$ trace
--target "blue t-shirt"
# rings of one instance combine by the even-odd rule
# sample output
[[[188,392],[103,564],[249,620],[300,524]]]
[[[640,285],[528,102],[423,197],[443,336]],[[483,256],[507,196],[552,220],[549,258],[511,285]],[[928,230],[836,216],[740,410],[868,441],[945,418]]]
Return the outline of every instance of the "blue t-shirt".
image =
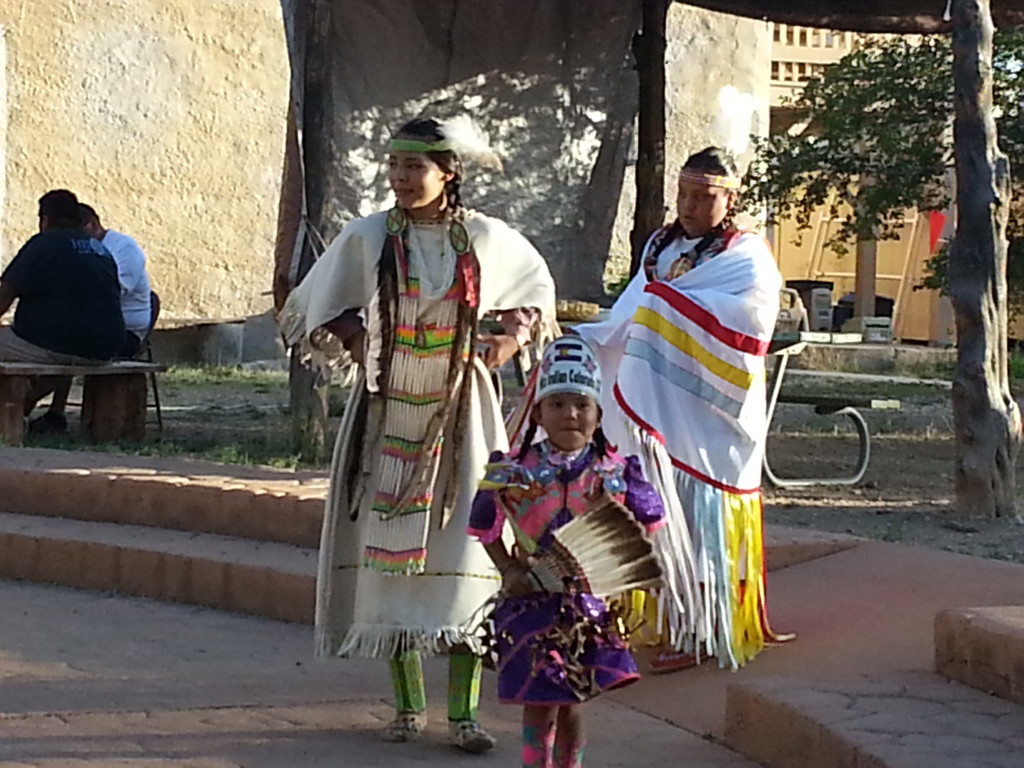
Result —
[[[125,328],[120,305],[120,291],[116,262],[104,246],[81,230],[61,229],[38,233],[26,243],[0,276],[0,281],[11,288],[18,298],[13,324],[15,334],[26,341],[55,352],[99,360],[109,360],[116,356],[125,340]]]

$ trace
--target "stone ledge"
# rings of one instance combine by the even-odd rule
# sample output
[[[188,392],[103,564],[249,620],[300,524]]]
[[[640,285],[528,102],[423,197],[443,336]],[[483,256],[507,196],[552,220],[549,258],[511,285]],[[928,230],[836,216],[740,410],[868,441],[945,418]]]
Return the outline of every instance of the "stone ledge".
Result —
[[[773,768],[1020,768],[1024,751],[1024,708],[925,672],[892,675],[883,680],[868,679],[823,681],[771,678],[730,685],[727,692],[726,744],[752,760]]]
[[[279,544],[250,542],[204,534],[196,535],[147,528],[5,514],[0,514],[0,577],[105,591],[245,613],[283,621],[312,624],[314,611],[316,552]]]
[[[935,663],[937,672],[949,678],[1008,700],[1024,704],[1024,606],[953,609],[941,612],[935,618]]]
[[[328,480],[325,473],[303,472],[296,473],[256,467],[226,465],[184,459],[128,456],[38,449],[0,449],[0,512],[194,532],[288,544],[315,550],[319,545]],[[864,540],[844,534],[768,525],[766,529],[766,557],[769,570],[775,571],[855,547]]]
[[[318,547],[327,479],[321,474],[276,472],[268,469],[226,466],[210,463],[72,452],[0,449],[0,487],[4,488],[0,511],[7,512],[209,533],[313,548]]]

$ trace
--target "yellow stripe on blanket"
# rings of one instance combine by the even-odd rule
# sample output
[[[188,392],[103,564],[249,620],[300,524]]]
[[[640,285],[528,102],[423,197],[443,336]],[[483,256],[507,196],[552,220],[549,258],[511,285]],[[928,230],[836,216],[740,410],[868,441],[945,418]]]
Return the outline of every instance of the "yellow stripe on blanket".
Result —
[[[761,377],[736,367],[714,355],[691,336],[651,309],[640,306],[634,317],[634,322],[656,333],[682,352],[722,379],[744,390],[748,389]]]

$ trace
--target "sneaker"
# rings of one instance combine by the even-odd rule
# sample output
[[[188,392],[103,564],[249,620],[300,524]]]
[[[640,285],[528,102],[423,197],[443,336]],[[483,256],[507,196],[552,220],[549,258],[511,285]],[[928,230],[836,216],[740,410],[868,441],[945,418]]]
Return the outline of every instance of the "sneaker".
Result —
[[[41,416],[28,422],[28,430],[29,434],[38,435],[63,434],[68,431],[68,423],[65,415],[47,411]]]
[[[383,740],[390,742],[408,742],[418,740],[422,735],[426,727],[426,713],[397,713],[393,721],[384,728],[381,734]]]
[[[697,665],[696,657],[691,653],[672,651],[665,651],[660,653],[650,662],[649,671],[652,674],[667,674],[691,668]]]
[[[490,750],[496,746],[496,739],[487,732],[476,721],[461,721],[457,722],[449,721],[449,733],[453,745],[463,751],[473,754],[481,754]]]

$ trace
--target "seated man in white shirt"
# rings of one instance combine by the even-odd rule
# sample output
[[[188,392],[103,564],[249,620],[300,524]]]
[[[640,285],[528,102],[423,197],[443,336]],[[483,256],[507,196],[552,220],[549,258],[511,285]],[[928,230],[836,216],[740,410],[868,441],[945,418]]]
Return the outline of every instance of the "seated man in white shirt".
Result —
[[[119,282],[121,289],[121,304],[127,335],[125,345],[118,357],[133,358],[148,332],[151,320],[151,290],[146,268],[146,256],[136,241],[128,235],[103,227],[96,211],[89,205],[79,204],[83,229],[92,237],[101,242],[114,257],[117,264]]]
[[[95,210],[88,205],[79,202],[79,216],[82,229],[92,238],[99,241],[115,259],[120,290],[120,302],[125,328],[125,340],[116,358],[125,359],[134,358],[148,333],[151,320],[151,290],[146,268],[146,256],[135,240],[126,234],[104,228]],[[42,434],[65,431],[67,423],[64,413],[72,382],[72,377],[52,377],[54,389],[52,399],[46,414],[30,422],[29,431],[34,434]]]

